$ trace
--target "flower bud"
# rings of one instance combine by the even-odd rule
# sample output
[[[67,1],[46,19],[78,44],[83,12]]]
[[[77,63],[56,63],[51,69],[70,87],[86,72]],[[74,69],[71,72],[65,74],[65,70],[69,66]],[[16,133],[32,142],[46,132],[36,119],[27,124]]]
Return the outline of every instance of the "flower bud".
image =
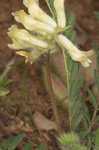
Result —
[[[66,25],[66,18],[64,8],[64,0],[54,0],[54,5],[56,12],[57,19],[58,25],[60,28],[64,28]]]
[[[51,27],[56,27],[57,25],[55,21],[41,9],[36,1],[37,0],[23,0],[24,5],[28,8],[28,10],[31,15],[32,16],[37,19],[41,21],[41,22],[45,22],[43,23],[53,26]]]
[[[50,26],[49,25],[36,20],[31,16],[24,12],[24,10],[19,10],[21,11],[15,11],[17,12],[11,14],[15,17],[15,19],[16,21],[22,23],[26,29],[28,29],[30,31],[34,31],[39,33],[44,32],[50,33],[54,33],[54,28]]]
[[[70,55],[73,60],[76,61],[80,62],[84,67],[89,67],[91,62],[91,61],[88,57],[88,56],[92,56],[94,54],[93,50],[87,51],[89,52],[81,51],[68,39],[63,35],[58,35],[56,41],[57,39],[57,43],[58,41],[61,45],[62,46],[65,48],[66,48],[67,51]]]
[[[9,29],[8,36],[12,39],[13,43],[14,44],[9,44],[8,46],[13,49],[18,49],[16,50],[21,49],[27,49],[27,48],[31,49],[35,46],[37,46],[43,48],[48,48],[48,44],[45,42],[38,39],[32,35],[27,31],[26,30],[17,28],[17,26],[16,25],[12,25]]]

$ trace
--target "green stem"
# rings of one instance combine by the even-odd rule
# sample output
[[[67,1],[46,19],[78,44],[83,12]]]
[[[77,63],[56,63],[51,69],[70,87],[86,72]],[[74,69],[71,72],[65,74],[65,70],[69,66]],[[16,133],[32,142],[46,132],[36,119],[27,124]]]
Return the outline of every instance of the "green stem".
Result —
[[[46,65],[47,74],[49,89],[49,94],[51,99],[52,107],[54,115],[55,120],[56,122],[58,133],[61,134],[62,132],[59,118],[58,111],[57,110],[56,99],[54,95],[52,84],[51,74],[50,69],[50,52],[48,52],[47,59],[47,67]]]
[[[49,2],[47,1],[49,0],[45,0],[45,2],[46,2],[49,9],[53,17],[54,19],[55,17],[51,7],[50,6]]]
[[[66,76],[66,83],[67,91],[67,95],[68,99],[67,97],[68,103],[68,110],[69,118],[69,122],[70,132],[72,129],[72,120],[70,112],[71,114],[71,103],[69,98],[70,92],[70,86],[69,77],[69,73],[67,63],[67,56],[66,56],[64,48],[63,48],[57,38],[56,36],[55,38],[58,44],[62,50],[64,61],[65,68]]]
[[[70,114],[71,110],[71,104],[69,99],[70,91],[69,77],[69,73],[67,63],[67,57],[63,48],[62,49],[64,60],[65,69],[66,75],[66,80],[67,86],[66,85],[67,89],[68,105],[68,109],[69,117],[69,122],[70,130],[72,130],[72,119]]]

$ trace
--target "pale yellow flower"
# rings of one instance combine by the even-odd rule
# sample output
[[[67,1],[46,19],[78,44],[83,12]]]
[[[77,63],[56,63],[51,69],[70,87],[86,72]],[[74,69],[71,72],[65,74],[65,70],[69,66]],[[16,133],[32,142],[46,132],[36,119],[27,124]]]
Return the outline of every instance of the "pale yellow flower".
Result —
[[[34,19],[33,17],[24,12],[24,10],[19,10],[21,11],[16,11],[16,12],[11,14],[15,17],[16,21],[22,23],[26,29],[30,30],[28,31],[33,31],[41,34],[43,32],[50,33],[54,33],[55,32],[53,27],[48,25],[49,24],[46,24]]]
[[[66,25],[66,18],[64,8],[64,0],[54,0],[54,5],[56,12],[57,19],[58,25],[60,28],[64,28]]]
[[[8,36],[12,39],[13,43],[14,44],[9,44],[8,46],[13,49],[27,49],[27,48],[31,49],[35,46],[37,46],[43,48],[48,48],[48,44],[45,42],[36,38],[36,37],[32,35],[27,31],[23,29],[19,29],[16,25],[12,25],[9,29]]]
[[[17,22],[24,24],[22,25],[28,30],[23,29],[19,29],[16,25],[12,25],[9,29],[8,35],[12,40],[13,43],[8,45],[10,48],[18,50],[21,49],[28,49],[32,50],[31,52],[27,52],[21,51],[16,53],[18,54],[25,57],[26,58],[26,62],[28,61],[33,62],[41,55],[48,52],[49,48],[51,51],[51,53],[53,53],[58,50],[57,49],[56,46],[56,42],[62,46],[64,48],[65,48],[73,60],[79,62],[85,67],[89,67],[91,61],[89,58],[92,54],[93,56],[93,51],[91,50],[87,52],[84,51],[80,51],[68,38],[61,34],[58,34],[64,31],[62,30],[66,29],[66,19],[64,7],[64,0],[54,0],[54,7],[56,11],[57,23],[39,7],[39,0],[23,0],[24,5],[28,8],[29,15],[22,10],[16,12],[11,14],[15,17],[15,18]],[[37,34],[33,35],[33,33],[37,32]],[[31,31],[31,33],[27,31],[27,30]],[[35,49],[35,50],[32,49],[36,48]]]
[[[48,15],[40,8],[37,2],[34,1],[36,0],[23,0],[23,4],[28,8],[28,12],[31,13],[29,14],[40,21],[45,23],[46,24],[53,26],[51,27],[56,27],[57,25],[55,21]]]
[[[87,57],[89,57],[94,54],[93,50],[87,51],[89,52],[81,51],[68,39],[63,35],[59,34],[61,35],[59,35],[56,37],[57,43],[58,41],[61,45],[62,46],[65,48],[66,48],[67,51],[70,55],[73,60],[79,62],[85,67],[89,67],[91,62],[91,60]]]

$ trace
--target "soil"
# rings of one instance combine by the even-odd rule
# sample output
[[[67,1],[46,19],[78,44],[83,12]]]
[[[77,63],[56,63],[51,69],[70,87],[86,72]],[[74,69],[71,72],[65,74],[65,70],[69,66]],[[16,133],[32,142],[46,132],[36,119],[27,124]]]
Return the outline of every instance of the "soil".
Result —
[[[0,139],[1,141],[5,139],[14,135],[18,135],[19,133],[26,132],[26,138],[23,144],[28,142],[29,141],[33,141],[34,145],[33,150],[34,150],[38,147],[41,142],[46,143],[46,150],[58,150],[59,146],[57,142],[56,143],[57,132],[54,127],[50,130],[41,130],[37,128],[34,123],[32,124],[30,120],[30,115],[28,110],[26,106],[28,106],[31,110],[32,115],[36,113],[34,112],[39,112],[50,121],[54,123],[54,119],[53,115],[52,110],[50,99],[46,91],[44,86],[39,68],[40,68],[39,62],[38,61],[34,64],[24,64],[24,58],[16,55],[14,50],[9,49],[7,45],[11,42],[7,34],[8,29],[11,25],[16,23],[11,15],[11,12],[22,9],[25,9],[23,5],[21,0],[1,0],[0,3],[0,59],[0,72],[2,73],[12,59],[14,59],[17,64],[15,68],[14,66],[9,72],[6,77],[7,79],[11,79],[13,81],[9,84],[8,88],[10,92],[8,95],[10,97],[6,105],[5,105],[1,107],[0,105],[0,123],[3,124],[1,129],[0,130]],[[94,11],[99,11],[99,0],[82,0],[84,1],[78,0],[75,1],[71,0],[65,0],[65,5],[68,9],[70,14],[73,13],[76,15],[76,20],[77,22],[75,28],[77,32],[78,36],[78,43],[81,48],[86,49],[91,49],[95,41],[98,45],[99,43],[99,23],[96,19],[94,15]],[[65,113],[60,106],[58,106],[59,110],[59,117],[62,118],[61,121],[62,126],[65,131],[68,131],[68,127],[66,122],[67,118],[66,114]],[[26,90],[24,95],[22,95],[23,86],[24,78],[25,73],[27,75],[26,80]],[[46,5],[44,1],[41,1],[41,7],[46,10],[48,10]],[[8,97],[6,95],[4,98],[0,100],[1,101],[2,101]],[[16,126],[16,124],[20,124],[20,127]],[[21,124],[26,124],[22,126],[21,125]],[[42,60],[44,58],[41,58],[41,62]],[[18,148],[20,149],[22,145]],[[17,63],[19,62],[20,64]]]

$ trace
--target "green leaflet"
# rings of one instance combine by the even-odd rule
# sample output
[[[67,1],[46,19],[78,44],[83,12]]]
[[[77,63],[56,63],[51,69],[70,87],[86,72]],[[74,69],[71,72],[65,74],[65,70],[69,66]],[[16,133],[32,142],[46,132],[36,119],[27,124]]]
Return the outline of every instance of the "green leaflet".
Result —
[[[9,92],[9,90],[5,88],[0,88],[0,97],[7,95]]]
[[[70,113],[71,118],[74,118],[72,117],[76,114],[80,104],[80,101],[78,100],[76,100],[74,104]]]
[[[23,134],[19,134],[18,136],[14,137],[8,139],[3,142],[0,143],[0,150],[15,150],[15,149],[23,139],[25,136],[24,132]]]
[[[77,80],[79,81],[75,81],[72,85],[69,86],[71,87],[70,90],[69,98],[71,101],[76,100],[74,99],[80,95],[80,89],[82,84],[82,80]]]
[[[83,118],[83,115],[80,113],[74,123],[73,122],[72,130],[75,131],[78,127],[80,123]]]
[[[74,31],[75,19],[75,15],[73,13],[67,20],[67,26],[71,26],[66,30],[64,31],[64,35],[67,37],[74,43],[76,42],[76,32]],[[66,11],[66,13],[67,13],[67,12]]]
[[[88,108],[85,102],[83,101],[81,101],[81,105],[83,110],[85,120],[89,121],[88,122],[89,125],[90,123],[90,116]]]
[[[95,110],[97,108],[97,104],[96,99],[90,89],[88,89],[89,96],[91,101],[94,108]]]

